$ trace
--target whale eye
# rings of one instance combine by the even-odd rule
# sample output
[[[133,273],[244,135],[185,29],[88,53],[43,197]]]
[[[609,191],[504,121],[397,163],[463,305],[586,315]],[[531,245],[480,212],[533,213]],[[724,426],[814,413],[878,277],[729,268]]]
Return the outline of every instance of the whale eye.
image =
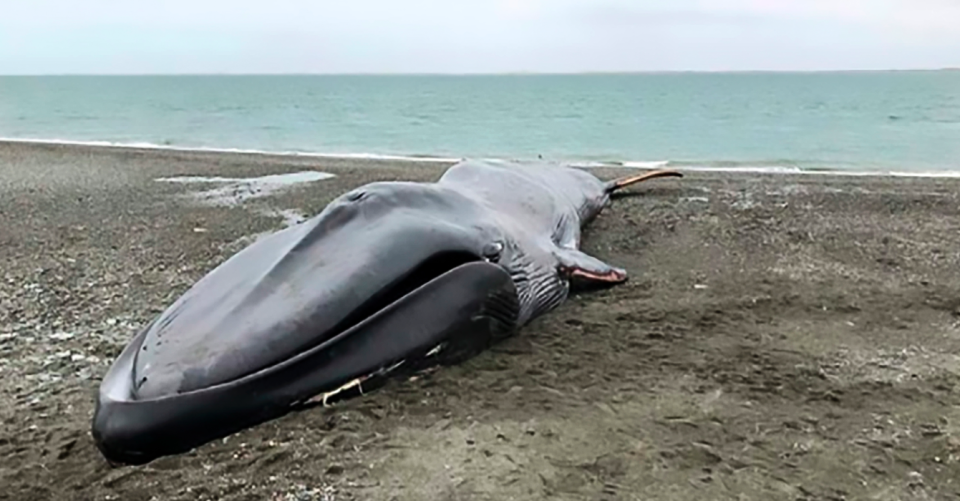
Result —
[[[501,242],[495,242],[486,245],[482,251],[482,256],[486,261],[495,263],[498,262],[501,257],[504,246]]]
[[[348,194],[346,197],[347,200],[352,202],[354,201],[358,201],[362,199],[366,196],[365,192],[361,190],[358,190]]]

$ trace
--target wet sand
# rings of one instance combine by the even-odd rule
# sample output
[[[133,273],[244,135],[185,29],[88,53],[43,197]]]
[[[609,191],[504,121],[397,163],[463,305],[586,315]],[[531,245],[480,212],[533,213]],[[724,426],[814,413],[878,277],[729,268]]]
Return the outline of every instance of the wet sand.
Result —
[[[585,235],[584,250],[627,269],[633,278],[624,286],[578,296],[512,338],[464,364],[390,384],[365,396],[292,414],[183,454],[138,467],[110,468],[96,452],[88,431],[97,383],[109,363],[134,333],[206,272],[260,234],[316,214],[334,195],[373,180],[434,180],[445,165],[0,143],[0,499],[249,500],[757,499],[954,499],[960,496],[960,265],[959,180],[701,173],[647,183],[605,211]],[[177,176],[253,177],[311,170],[335,174],[333,178],[269,188],[247,183],[206,184],[156,181]],[[598,171],[605,178],[624,172]]]

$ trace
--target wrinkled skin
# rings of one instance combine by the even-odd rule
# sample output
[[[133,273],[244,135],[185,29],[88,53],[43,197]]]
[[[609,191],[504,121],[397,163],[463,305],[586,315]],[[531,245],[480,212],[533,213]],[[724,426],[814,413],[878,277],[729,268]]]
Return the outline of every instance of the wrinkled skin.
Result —
[[[578,277],[580,272],[591,272],[601,282],[621,282],[627,279],[626,271],[611,266],[579,251],[581,228],[595,217],[611,200],[605,184],[583,170],[537,164],[525,165],[485,162],[464,162],[449,169],[439,180],[438,185],[464,194],[480,206],[502,231],[504,251],[499,263],[514,279],[522,303],[521,325],[559,305],[566,299],[573,278]],[[485,180],[496,179],[495,184]]]

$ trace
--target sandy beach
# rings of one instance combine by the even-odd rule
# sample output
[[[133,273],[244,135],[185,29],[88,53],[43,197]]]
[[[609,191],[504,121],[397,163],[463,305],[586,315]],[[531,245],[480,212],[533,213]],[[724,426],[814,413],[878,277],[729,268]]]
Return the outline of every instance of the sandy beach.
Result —
[[[335,195],[374,180],[435,180],[445,164],[0,143],[0,500],[459,500],[956,499],[960,496],[960,205],[960,180],[699,172],[644,184],[606,210],[585,234],[584,250],[628,270],[632,279],[624,286],[578,296],[489,351],[459,366],[395,382],[361,397],[298,412],[182,454],[137,467],[111,467],[98,455],[89,433],[96,388],[110,362],[135,333],[205,273],[261,234],[317,214]],[[307,182],[250,184],[238,179],[315,170],[336,176]],[[220,176],[218,183],[158,181],[179,176]],[[597,170],[606,179],[624,171]]]

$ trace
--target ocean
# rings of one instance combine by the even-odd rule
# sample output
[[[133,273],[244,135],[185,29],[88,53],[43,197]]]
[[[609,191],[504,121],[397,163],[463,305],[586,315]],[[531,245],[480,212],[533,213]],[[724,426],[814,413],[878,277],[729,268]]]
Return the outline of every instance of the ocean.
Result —
[[[549,159],[582,165],[671,166],[703,169],[868,172],[945,173],[960,171],[960,71],[793,73],[704,73],[445,76],[82,76],[0,77],[0,138],[197,149],[258,151],[372,157]]]

